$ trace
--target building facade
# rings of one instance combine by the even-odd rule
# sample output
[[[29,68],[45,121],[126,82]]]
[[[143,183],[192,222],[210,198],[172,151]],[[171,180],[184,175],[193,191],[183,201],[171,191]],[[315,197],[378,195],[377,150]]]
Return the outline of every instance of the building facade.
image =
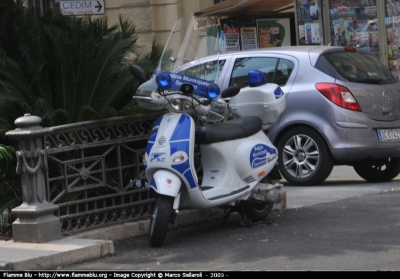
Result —
[[[138,44],[142,46],[150,47],[154,37],[161,43],[165,42],[173,25],[177,19],[185,15],[189,15],[215,4],[215,0],[99,0],[100,5],[105,5],[99,14],[91,15],[94,16],[107,16],[109,26],[116,24],[119,20],[119,16],[125,19],[130,19],[136,26],[136,30],[139,35]],[[23,3],[27,8],[34,7],[40,8],[43,13],[51,9],[57,10],[68,7],[68,12],[75,10],[76,15],[85,10],[83,7],[86,3],[97,5],[97,1],[63,0],[27,0]],[[71,14],[66,14],[66,16],[74,16]],[[148,49],[144,49],[146,52]]]
[[[50,9],[60,9],[60,3],[86,3],[90,2],[99,3],[104,7],[101,14],[106,16],[110,25],[117,23],[119,17],[128,18],[134,22],[139,36],[138,44],[149,47],[155,36],[160,44],[165,42],[173,24],[180,17],[193,14],[198,17],[209,15],[219,15],[227,18],[224,22],[225,26],[240,33],[244,31],[253,29],[258,39],[257,48],[281,45],[301,45],[305,44],[324,45],[352,46],[369,50],[400,79],[400,0],[251,0],[25,0],[24,5],[28,7],[39,7],[44,12]],[[269,33],[270,31],[284,33],[286,37],[285,42],[279,42],[281,38],[275,34],[275,43]]]

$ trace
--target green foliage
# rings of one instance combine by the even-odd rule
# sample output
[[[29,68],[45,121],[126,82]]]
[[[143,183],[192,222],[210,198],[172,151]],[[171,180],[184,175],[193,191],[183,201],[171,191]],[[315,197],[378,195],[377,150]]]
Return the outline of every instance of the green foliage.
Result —
[[[12,209],[18,206],[22,203],[22,199],[21,196],[10,201],[8,201],[4,204],[5,203],[0,203],[1,204],[3,204],[1,208],[0,209],[0,229],[2,229],[5,227],[9,225],[11,225],[14,220],[14,216],[12,214]]]
[[[138,108],[132,97],[139,82],[129,73],[130,57],[137,57],[133,62],[143,67],[149,75],[154,70],[162,51],[162,46],[153,40],[151,53],[139,55],[140,48],[137,44],[138,37],[135,25],[127,20],[119,18],[119,23],[109,27],[106,18],[95,17],[67,17],[55,12],[51,12],[41,15],[37,9],[28,9],[16,4],[14,0],[0,0],[0,177],[0,208],[4,201],[18,199],[18,192],[10,191],[10,187],[15,187],[14,177],[11,173],[15,172],[15,155],[16,143],[5,136],[6,132],[15,128],[14,121],[26,113],[42,117],[42,126],[46,127],[144,112]]]
[[[15,161],[15,150],[11,147],[0,146],[1,149],[9,151],[9,154],[5,155],[7,159],[3,160],[5,161],[9,160],[9,164],[5,166],[0,166],[0,229],[12,223],[13,217],[11,211],[14,207],[18,206],[22,203],[21,192],[21,187],[20,178],[15,172],[15,168],[11,169],[14,165]],[[0,162],[4,162],[1,158]]]
[[[132,106],[133,89],[138,85],[136,81],[129,72],[129,62],[126,57],[136,56],[135,63],[142,66],[149,75],[155,69],[163,47],[154,39],[150,53],[138,56],[137,36],[135,25],[120,17],[119,23],[108,28],[106,18],[78,17],[65,17],[58,13],[50,12],[41,16],[35,8],[30,10],[16,6],[0,13],[0,117],[9,122],[13,121],[27,112],[42,118],[44,126],[52,126],[89,120],[112,117],[122,113],[127,105]]]
[[[15,165],[16,158],[15,155],[15,149],[11,146],[0,144],[0,169],[4,171],[8,170]]]

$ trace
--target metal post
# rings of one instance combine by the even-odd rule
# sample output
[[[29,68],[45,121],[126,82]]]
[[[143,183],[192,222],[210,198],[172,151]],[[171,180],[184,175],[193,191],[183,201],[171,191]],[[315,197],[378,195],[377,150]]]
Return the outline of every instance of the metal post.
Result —
[[[51,241],[61,238],[61,226],[60,219],[53,214],[59,207],[46,201],[46,193],[45,172],[48,171],[46,150],[43,143],[43,135],[49,133],[50,129],[40,126],[42,121],[39,117],[26,114],[22,117],[16,119],[14,123],[18,128],[12,131],[7,132],[6,135],[10,137],[18,140],[19,150],[17,153],[17,168],[16,172],[21,175],[23,201],[22,205],[12,210],[12,212],[18,219],[12,224],[14,242],[21,242],[38,243]]]

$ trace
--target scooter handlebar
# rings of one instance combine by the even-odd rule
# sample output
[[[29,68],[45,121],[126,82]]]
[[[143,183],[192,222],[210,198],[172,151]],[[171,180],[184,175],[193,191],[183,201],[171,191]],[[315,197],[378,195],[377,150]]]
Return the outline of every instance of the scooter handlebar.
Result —
[[[160,105],[168,109],[169,111],[187,113],[195,113],[203,120],[213,122],[221,121],[226,117],[213,110],[215,110],[210,104],[209,99],[198,99],[191,96],[185,95],[178,91],[173,92],[169,92],[166,94],[161,94],[158,92],[153,91],[150,96],[141,97],[139,95],[135,98],[146,100],[158,105]]]

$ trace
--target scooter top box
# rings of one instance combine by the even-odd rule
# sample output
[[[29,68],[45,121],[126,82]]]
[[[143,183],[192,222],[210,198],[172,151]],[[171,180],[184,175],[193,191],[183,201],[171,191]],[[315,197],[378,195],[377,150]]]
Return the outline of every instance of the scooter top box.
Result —
[[[232,112],[236,117],[255,116],[259,117],[262,121],[264,125],[272,124],[277,121],[277,120],[282,113],[286,106],[286,97],[283,93],[279,94],[279,92],[282,92],[278,85],[273,83],[269,83],[256,87],[245,87],[241,89],[239,94],[231,98],[229,102],[229,105]]]

